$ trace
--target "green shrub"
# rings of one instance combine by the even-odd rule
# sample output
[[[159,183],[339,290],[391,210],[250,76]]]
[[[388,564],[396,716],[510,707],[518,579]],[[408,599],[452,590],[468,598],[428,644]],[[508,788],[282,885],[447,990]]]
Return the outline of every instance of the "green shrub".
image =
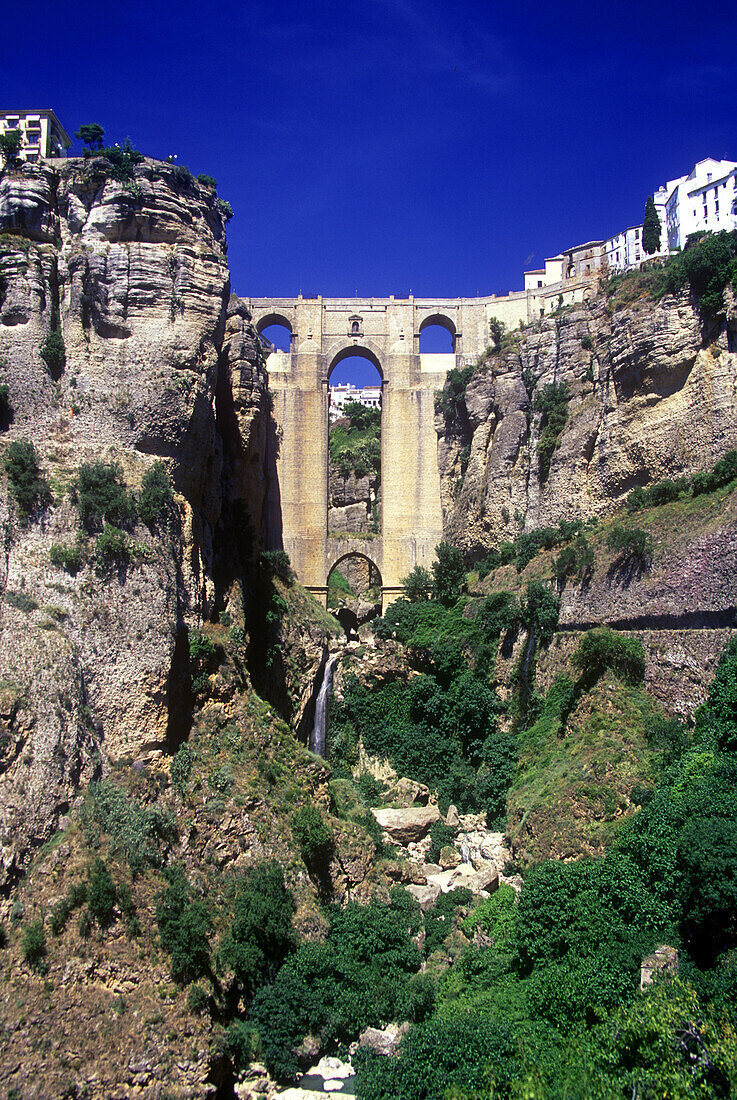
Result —
[[[22,939],[22,950],[25,961],[36,969],[42,969],[47,951],[47,944],[42,920],[38,919],[29,924],[25,930]]]
[[[189,746],[186,742],[181,745],[177,751],[172,757],[170,763],[170,777],[172,785],[181,798],[182,797],[193,766],[194,756]]]
[[[405,598],[411,602],[422,600],[426,600],[431,596],[433,589],[433,578],[429,570],[421,566],[415,566],[408,575],[401,580],[401,584],[403,585]]]
[[[617,525],[610,531],[606,541],[608,548],[617,552],[617,564],[624,566],[630,565],[644,568],[651,562],[653,551],[653,545],[651,535],[640,528],[627,528]]]
[[[737,230],[706,234],[698,240],[688,244],[683,251],[672,258],[663,273],[662,293],[675,293],[688,283],[692,292],[699,298],[701,310],[708,317],[715,317],[724,311],[724,290],[727,285],[737,283]]]
[[[506,883],[502,883],[493,895],[476,906],[462,922],[461,927],[465,934],[471,938],[477,928],[493,941],[494,945],[498,947],[509,942],[514,932],[515,926],[516,897],[513,888]]]
[[[28,613],[37,609],[38,605],[37,601],[24,592],[15,592],[6,590],[3,597],[6,603],[18,610]]]
[[[553,563],[553,572],[560,586],[570,577],[574,576],[581,584],[591,575],[594,564],[594,552],[585,536],[581,534],[571,543],[563,547]]]
[[[134,168],[144,160],[143,154],[133,148],[128,137],[122,146],[116,145],[100,149],[97,155],[104,158],[108,161],[109,166],[106,170],[106,175],[110,178],[124,183],[129,182],[134,178]]]
[[[169,476],[162,462],[157,461],[144,473],[138,500],[138,512],[142,521],[150,528],[159,522],[174,502]]]
[[[16,440],[9,444],[5,454],[4,463],[11,494],[15,500],[19,515],[23,519],[27,519],[37,508],[44,507],[50,503],[51,497],[49,486],[41,471],[35,449],[32,443],[26,440]]]
[[[4,167],[12,166],[16,164],[21,147],[22,141],[22,135],[20,129],[7,130],[0,135],[0,157],[2,157]]]
[[[534,631],[538,644],[542,646],[546,645],[550,642],[558,624],[560,601],[553,591],[544,583],[540,581],[530,581],[526,588],[525,596],[521,603],[521,611],[522,617],[528,629]]]
[[[640,639],[622,635],[606,627],[598,627],[586,632],[573,655],[572,664],[579,670],[586,681],[592,682],[608,670],[626,682],[641,683],[644,677],[645,667],[645,653]]]
[[[259,560],[262,566],[269,576],[281,579],[285,584],[289,585],[293,584],[295,577],[287,551],[281,550],[263,551],[260,555]]]
[[[109,836],[111,852],[121,851],[125,856],[132,871],[136,873],[148,866],[157,867],[162,864],[164,851],[176,840],[176,830],[169,816],[157,806],[143,806],[108,780],[91,783],[89,787],[89,799],[84,811],[84,818],[88,828],[96,824]]]
[[[82,568],[82,548],[78,545],[71,546],[63,544],[52,544],[49,553],[51,564],[61,567],[67,572],[74,575]]]
[[[726,453],[723,458],[716,463],[710,471],[700,472],[694,476],[692,485],[694,495],[712,492],[737,478],[737,450],[733,450]]]
[[[96,541],[95,548],[95,562],[98,570],[103,571],[112,565],[124,565],[130,562],[132,555],[132,548],[129,540],[125,533],[113,525],[106,523]]]
[[[536,395],[533,406],[535,411],[541,414],[541,433],[537,450],[541,481],[545,482],[548,477],[553,456],[568,419],[568,403],[570,399],[570,393],[565,383],[547,383]]]
[[[232,219],[234,215],[233,209],[230,203],[226,200],[219,198],[216,201],[216,206],[226,222]]]
[[[9,388],[7,384],[3,383],[0,386],[0,429],[6,428],[9,424],[13,417],[13,409],[10,401]]]
[[[294,949],[294,937],[291,921],[296,905],[285,885],[282,870],[274,861],[257,863],[237,882],[232,924],[223,938],[220,948],[221,965],[233,970],[239,985],[245,994],[250,996],[259,985],[274,978],[285,958]]]
[[[201,1015],[207,1010],[209,1002],[209,996],[205,989],[199,984],[191,984],[188,990],[187,1001],[187,1006],[189,1011],[196,1015]]]
[[[185,984],[210,972],[210,948],[208,938],[212,928],[212,921],[205,903],[195,898],[181,866],[176,866],[167,871],[168,883],[157,899],[156,916],[161,946],[170,955],[172,976],[177,981]]]
[[[334,840],[332,831],[325,822],[321,812],[316,805],[310,804],[298,809],[293,815],[290,822],[293,835],[299,845],[303,860],[308,867],[322,867],[329,858],[333,848]]]
[[[72,490],[72,497],[77,507],[81,524],[88,533],[92,534],[101,529],[104,521],[119,528],[133,521],[135,517],[135,505],[122,480],[122,468],[117,464],[98,463],[80,465]]]
[[[477,615],[477,621],[484,633],[485,637],[496,639],[503,633],[510,630],[515,630],[519,624],[521,616],[521,611],[518,600],[512,593],[505,591],[496,591],[489,594],[479,609]]]
[[[442,849],[447,846],[454,844],[457,830],[447,825],[442,820],[434,823],[431,827],[430,832],[431,845],[428,851],[428,862],[437,863]]]
[[[50,377],[57,382],[63,373],[66,363],[66,356],[64,340],[61,331],[53,328],[46,337],[40,349],[40,354],[48,369]]]
[[[67,898],[63,898],[56,903],[52,907],[49,914],[49,926],[53,935],[58,936],[64,929],[68,920],[71,910],[69,903]]]
[[[441,542],[435,549],[436,560],[432,563],[433,585],[435,598],[448,607],[455,603],[465,586],[466,574],[462,553],[459,549],[446,542]]]
[[[442,414],[447,424],[460,419],[466,415],[465,396],[467,385],[477,369],[477,365],[469,365],[459,370],[454,367],[447,374],[443,390],[436,394],[435,403],[435,411]]]
[[[216,179],[209,175],[205,174],[198,174],[196,178],[199,183],[213,190],[217,190],[217,183]]]
[[[458,908],[467,906],[471,903],[473,895],[467,887],[460,887],[448,893],[439,895],[433,906],[425,915],[425,929],[426,935],[425,950],[428,955],[441,948],[443,943],[455,926],[455,919]]]
[[[87,904],[90,915],[103,928],[107,927],[112,921],[117,900],[116,888],[112,878],[103,860],[97,858],[88,872]]]

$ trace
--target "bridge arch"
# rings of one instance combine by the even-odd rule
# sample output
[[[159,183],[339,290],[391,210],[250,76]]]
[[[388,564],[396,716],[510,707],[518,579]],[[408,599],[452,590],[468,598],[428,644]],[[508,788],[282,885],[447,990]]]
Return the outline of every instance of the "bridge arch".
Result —
[[[424,316],[420,322],[417,331],[420,338],[420,349],[422,349],[422,335],[424,331],[432,328],[436,329],[440,328],[449,334],[450,340],[450,352],[456,352],[456,344],[457,330],[455,322],[448,315],[438,312],[431,312]]]
[[[372,344],[372,342],[364,339],[361,343],[348,343],[342,342],[329,348],[326,358],[328,364],[327,371],[328,381],[335,368],[343,360],[350,357],[359,357],[367,359],[376,368],[382,381],[385,377],[381,362],[381,353],[379,348]]]
[[[279,312],[271,312],[260,317],[256,323],[256,331],[263,340],[268,340],[270,344],[276,344],[277,339],[276,334],[269,336],[267,330],[277,328],[283,331],[283,336],[287,349],[291,350],[292,343],[295,335],[292,323],[288,317],[284,314]]]
[[[383,588],[383,581],[381,571],[376,561],[367,553],[361,550],[355,549],[351,549],[340,554],[327,569],[326,583],[328,583],[330,576],[340,564],[350,558],[357,557],[363,559],[371,567],[376,570],[379,580],[379,585]]]

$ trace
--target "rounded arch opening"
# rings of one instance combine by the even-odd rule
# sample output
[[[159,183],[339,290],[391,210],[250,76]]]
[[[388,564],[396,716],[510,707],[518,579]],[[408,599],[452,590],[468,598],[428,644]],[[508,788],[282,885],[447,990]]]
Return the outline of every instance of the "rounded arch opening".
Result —
[[[381,422],[382,390],[380,369],[377,356],[368,349],[349,347],[338,352],[330,364],[328,398],[328,537],[338,538],[355,537],[360,539],[376,537],[380,533],[381,481]]]
[[[378,566],[366,555],[356,550],[340,556],[329,570],[327,580],[328,593],[327,598],[328,609],[339,619],[349,639],[359,637],[362,627],[381,614],[381,602],[382,579]]]
[[[451,319],[441,314],[433,314],[422,321],[419,328],[419,349],[421,354],[446,354],[455,352],[456,334],[456,327]]]
[[[256,328],[262,343],[268,350],[278,350],[289,353],[291,349],[291,344],[293,333],[291,324],[285,316],[277,313],[271,313],[261,318],[258,322]]]

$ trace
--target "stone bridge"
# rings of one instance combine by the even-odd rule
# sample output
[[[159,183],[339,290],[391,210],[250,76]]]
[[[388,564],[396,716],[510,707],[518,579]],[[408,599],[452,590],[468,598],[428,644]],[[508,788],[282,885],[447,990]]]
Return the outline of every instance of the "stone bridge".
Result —
[[[502,298],[452,299],[357,299],[307,298],[245,299],[259,332],[273,324],[284,325],[290,334],[290,352],[273,351],[267,363],[277,429],[276,483],[269,504],[269,540],[287,551],[299,581],[325,603],[330,570],[345,556],[357,552],[375,564],[381,576],[383,607],[402,592],[401,579],[416,565],[429,567],[443,534],[436,434],[434,427],[434,399],[450,368],[474,362],[490,343],[490,321],[495,316],[511,328],[531,319],[535,296],[522,292]],[[367,357],[380,374],[382,391],[381,453],[381,536],[373,538],[328,535],[328,388],[332,370],[347,356]],[[453,351],[448,354],[420,354],[420,332],[430,324],[444,326],[451,335]]]

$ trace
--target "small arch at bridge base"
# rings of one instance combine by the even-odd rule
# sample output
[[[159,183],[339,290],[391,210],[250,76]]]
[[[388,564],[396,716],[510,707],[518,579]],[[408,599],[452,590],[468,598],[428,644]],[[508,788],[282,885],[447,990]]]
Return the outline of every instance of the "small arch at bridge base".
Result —
[[[384,615],[389,605],[398,599],[402,598],[404,594],[404,590],[403,586],[385,586],[381,588],[381,614]],[[328,585],[305,585],[306,589],[313,595],[323,608],[327,610],[328,589]]]

